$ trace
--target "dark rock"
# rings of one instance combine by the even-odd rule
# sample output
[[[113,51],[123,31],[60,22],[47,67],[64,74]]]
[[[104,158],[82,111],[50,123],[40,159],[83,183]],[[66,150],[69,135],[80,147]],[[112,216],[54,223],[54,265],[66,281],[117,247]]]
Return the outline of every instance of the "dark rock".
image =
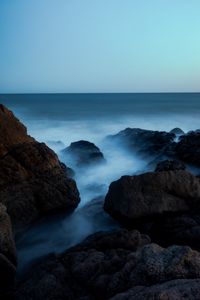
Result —
[[[199,289],[200,279],[178,279],[155,285],[149,287],[147,286],[138,286],[131,289],[123,293],[118,294],[118,295],[111,298],[110,300],[153,300],[157,299],[164,300],[196,300],[200,299],[200,291]]]
[[[185,134],[183,130],[177,127],[177,128],[172,129],[170,132],[171,133],[172,133],[179,136],[180,135],[184,135]]]
[[[166,296],[171,296],[167,299],[198,299],[199,293],[198,285],[200,281],[200,253],[192,250],[188,247],[178,246],[173,246],[165,249],[155,244],[149,244],[149,239],[145,236],[141,235],[136,231],[119,230],[108,233],[99,233],[92,236],[77,246],[72,248],[60,255],[50,257],[29,274],[19,285],[15,297],[16,300],[26,300],[57,299],[61,300],[68,299],[79,300],[88,299],[92,300],[143,299],[154,299],[156,295],[162,299]]]
[[[113,136],[109,136],[107,139],[111,141],[114,141],[122,143],[126,146],[129,150],[137,152],[142,155],[159,155],[165,152],[165,149],[170,146],[170,144],[174,141],[175,135],[174,133],[169,133],[162,131],[161,132],[157,131],[146,130],[137,128],[126,128],[126,129]]]
[[[177,143],[176,150],[176,154],[179,159],[185,162],[199,167],[200,165],[200,131],[198,130],[196,131],[192,131],[187,134],[180,137],[180,141]]]
[[[173,160],[164,160],[166,161],[159,162],[156,167],[155,172],[167,171],[171,171],[184,170],[186,169],[186,166],[181,161]]]
[[[188,245],[194,249],[200,251],[200,213],[194,211],[190,211],[186,213],[180,213],[177,215],[166,215],[159,218],[155,219],[150,223],[144,223],[137,227],[142,231],[146,233],[146,234],[150,235],[153,241],[160,244],[165,247],[173,244],[182,245]]]
[[[70,178],[74,178],[75,176],[75,172],[72,168],[68,167],[63,163],[60,163],[62,168],[66,175],[66,176]]]
[[[6,207],[1,204],[0,205],[0,296],[2,291],[2,290],[6,290],[6,289],[14,284],[14,282],[16,271],[16,251],[13,237],[10,219],[6,211]]]
[[[156,216],[168,213],[175,213],[187,211],[194,207],[199,209],[200,203],[200,182],[196,177],[189,173],[181,170],[182,171],[168,171],[155,173],[151,172],[135,176],[124,176],[111,184],[105,199],[104,208],[110,215],[122,222],[133,224],[136,220],[152,219]]]
[[[11,147],[15,144],[18,144],[26,142],[34,142],[33,138],[27,135],[27,130],[25,126],[15,117],[11,111],[1,104],[0,105],[0,156],[1,156],[5,155],[10,148]]]
[[[37,142],[26,134],[26,128],[16,119],[12,113],[2,106],[1,107],[0,116],[0,142],[4,151],[0,153],[0,202],[5,205],[10,216],[15,233],[19,231],[42,215],[59,211],[63,211],[70,212],[77,207],[80,200],[78,191],[75,182],[66,176],[66,173],[58,159],[57,155],[43,143]]]
[[[99,148],[94,144],[90,142],[82,140],[80,141],[74,142],[70,144],[70,146],[63,150],[62,153],[66,155],[69,155],[75,162],[78,167],[87,165],[100,163],[105,162],[104,156],[103,155]]]

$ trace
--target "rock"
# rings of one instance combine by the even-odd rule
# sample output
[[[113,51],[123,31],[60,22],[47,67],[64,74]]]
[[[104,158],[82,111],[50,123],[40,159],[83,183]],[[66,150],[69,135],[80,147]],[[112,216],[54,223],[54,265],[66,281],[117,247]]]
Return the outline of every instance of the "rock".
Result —
[[[137,249],[150,242],[149,238],[136,231],[130,231],[123,229],[105,233],[98,233],[91,236],[80,244],[70,249],[64,253],[56,256],[52,255],[45,261],[34,269],[17,287],[14,299],[18,300],[27,299],[34,300],[47,299],[75,299],[108,299],[109,292],[106,286],[106,279],[111,280],[112,276],[120,271],[128,260],[128,255]],[[102,289],[100,285],[101,281],[105,283],[105,288]]]
[[[144,232],[150,236],[154,242],[158,243],[164,247],[175,244],[178,245],[188,245],[194,249],[200,251],[200,214],[194,210],[176,215],[166,215],[154,220],[150,224],[146,223],[141,224],[138,228],[143,232]]]
[[[200,165],[200,131],[198,130],[196,131],[192,131],[185,135],[181,136],[179,142],[177,143],[176,150],[176,154],[179,159],[185,162],[199,167]]]
[[[138,286],[128,290],[128,291],[121,293],[113,297],[109,300],[153,300],[157,299],[164,300],[200,300],[200,293],[199,289],[200,279],[178,279],[159,284],[148,287],[149,286]]]
[[[78,191],[75,182],[67,176],[65,171],[56,154],[43,143],[39,143],[27,135],[26,128],[15,118],[13,114],[1,105],[0,122],[0,142],[4,150],[0,155],[0,161],[1,165],[0,172],[0,202],[6,206],[12,222],[14,232],[16,233],[22,230],[28,225],[41,216],[47,214],[65,210],[66,212],[70,212],[76,208],[80,200]]]
[[[61,166],[67,177],[72,178],[76,177],[75,176],[75,172],[72,168],[68,167],[63,163],[60,163]]]
[[[157,216],[165,214],[176,213],[187,211],[193,208],[198,209],[200,204],[200,181],[193,175],[185,171],[179,170],[181,171],[151,172],[135,176],[124,176],[111,184],[105,199],[104,208],[110,215],[122,222],[129,224],[133,224],[138,221],[142,220],[153,219]]]
[[[163,248],[155,244],[150,244],[149,239],[145,236],[141,235],[136,231],[119,230],[108,233],[99,233],[90,237],[82,243],[68,250],[60,255],[50,257],[31,272],[18,286],[15,296],[15,300],[26,300],[57,299],[62,300],[66,299],[81,300],[85,299],[96,300],[153,299],[158,296],[162,299],[168,295],[172,297],[167,299],[198,299],[199,291],[198,285],[200,282],[200,253],[185,246],[172,246],[168,248]]]
[[[186,166],[181,161],[175,160],[165,160],[163,161],[158,163],[156,167],[155,172],[170,171],[185,170],[186,168]]]
[[[25,126],[16,118],[15,117],[11,111],[1,104],[0,105],[0,156],[1,156],[5,155],[10,148],[11,147],[15,144],[18,144],[26,142],[34,142],[33,138],[27,135],[27,130]]]
[[[13,237],[10,219],[6,211],[6,207],[1,204],[0,205],[0,279],[1,277],[0,284],[0,296],[2,291],[2,290],[6,290],[9,287],[14,284],[14,282],[16,271],[16,251]]]
[[[125,130],[121,131],[117,134],[112,136],[109,136],[107,139],[111,141],[114,141],[122,143],[131,151],[137,152],[138,153],[142,155],[160,155],[165,152],[165,149],[170,146],[170,144],[174,141],[175,137],[175,133],[169,133],[162,131],[155,131],[147,130],[136,128],[126,128]]]
[[[82,140],[80,141],[79,141],[71,143],[69,147],[66,148],[61,152],[65,155],[67,155],[71,157],[75,162],[76,166],[82,166],[100,163],[104,163],[105,161],[104,157],[102,153],[98,147],[94,144],[90,142]]]
[[[182,135],[184,135],[185,134],[183,130],[177,127],[173,129],[169,132],[179,136]]]

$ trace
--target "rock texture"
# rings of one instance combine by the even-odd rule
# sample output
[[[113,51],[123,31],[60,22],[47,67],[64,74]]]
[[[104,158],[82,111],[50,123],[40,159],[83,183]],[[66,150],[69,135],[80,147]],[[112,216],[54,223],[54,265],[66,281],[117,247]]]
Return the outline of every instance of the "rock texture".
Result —
[[[183,135],[185,134],[183,130],[177,127],[173,129],[169,132],[172,133],[178,136]]]
[[[70,146],[63,150],[62,153],[71,157],[77,166],[79,167],[87,165],[95,164],[105,162],[105,160],[103,155],[99,148],[94,144],[88,141],[81,140],[81,141],[74,142],[70,144]]]
[[[111,141],[116,141],[122,143],[131,151],[137,152],[138,153],[142,155],[159,155],[164,154],[167,149],[174,140],[175,138],[175,134],[171,133],[147,130],[136,128],[126,128],[126,129],[113,136],[109,136],[107,139]]]
[[[123,222],[132,223],[140,219],[155,218],[153,217],[168,213],[174,213],[188,211],[193,208],[199,208],[200,202],[200,180],[186,171],[168,171],[166,172],[159,172],[157,173],[151,172],[135,176],[124,176],[110,185],[108,193],[105,198],[104,209],[112,216]]]
[[[166,160],[159,162],[156,167],[155,172],[169,171],[184,170],[186,169],[186,167],[184,163],[180,161],[176,160]]]
[[[176,154],[178,158],[187,163],[192,164],[199,167],[200,165],[200,130],[196,130],[198,131],[192,131],[180,137],[180,140],[177,144],[176,149]]]
[[[25,126],[16,118],[15,117],[11,111],[1,104],[0,105],[0,156],[2,156],[7,153],[10,148],[11,147],[15,144],[17,144],[25,142],[34,142],[33,138],[27,135],[27,130]]]
[[[7,290],[6,289],[14,284],[15,275],[16,271],[16,251],[12,232],[10,219],[6,211],[6,207],[1,204],[0,205],[0,280],[0,297],[2,292],[2,291]]]
[[[14,299],[23,300],[57,299],[62,300],[66,299],[75,300],[99,300],[150,299],[174,299],[179,300],[184,299],[195,300],[199,299],[200,268],[200,253],[192,250],[188,247],[178,246],[172,246],[166,249],[154,244],[150,244],[150,240],[147,236],[141,235],[136,231],[119,230],[113,232],[96,234],[91,237],[76,247],[70,249],[61,255],[50,257],[34,270],[24,281],[20,283]]]
[[[43,143],[37,143],[34,139],[27,135],[26,129],[12,113],[2,105],[0,107],[0,143],[1,147],[0,156],[0,203],[2,203],[7,207],[7,211],[11,218],[12,224],[15,232],[19,231],[42,215],[58,211],[64,211],[69,212],[76,208],[79,202],[79,194],[75,182],[67,177],[63,166],[59,161],[57,155]]]

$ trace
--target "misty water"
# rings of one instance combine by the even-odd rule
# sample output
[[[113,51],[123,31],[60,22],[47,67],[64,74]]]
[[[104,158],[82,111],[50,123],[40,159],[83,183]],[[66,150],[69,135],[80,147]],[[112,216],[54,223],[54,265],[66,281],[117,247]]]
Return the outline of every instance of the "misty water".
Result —
[[[115,134],[126,127],[168,131],[179,126],[184,132],[200,128],[200,94],[55,94],[51,95],[41,94],[39,95],[1,95],[1,102],[13,111],[16,115],[28,128],[28,133],[39,141],[44,142],[57,153],[61,161],[76,171],[75,177],[81,198],[80,204],[74,213],[69,216],[65,215],[50,217],[34,225],[18,238],[17,243],[19,272],[24,271],[32,263],[50,253],[63,251],[67,248],[79,242],[89,235],[97,231],[113,229],[119,226],[116,222],[109,217],[103,210],[102,205],[110,183],[124,175],[138,174],[144,172],[149,161],[148,159],[142,159],[132,152],[131,156],[120,144],[110,144],[105,140],[106,135]],[[106,164],[81,168],[77,168],[71,159],[62,154],[61,150],[70,145],[70,143],[79,140],[87,140],[96,144],[103,153],[106,160]]]

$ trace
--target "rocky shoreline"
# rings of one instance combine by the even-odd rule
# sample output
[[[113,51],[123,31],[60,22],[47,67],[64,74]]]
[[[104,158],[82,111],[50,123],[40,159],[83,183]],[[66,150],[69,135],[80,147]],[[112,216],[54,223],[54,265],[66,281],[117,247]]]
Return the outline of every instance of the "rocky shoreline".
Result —
[[[136,152],[141,158],[150,157],[146,173],[129,176],[125,175],[111,183],[106,196],[98,205],[103,205],[105,211],[120,224],[120,228],[112,231],[96,233],[88,237],[82,242],[60,254],[51,254],[36,264],[20,279],[16,276],[17,260],[16,241],[26,229],[43,217],[55,214],[72,214],[80,202],[79,192],[73,177],[74,171],[59,161],[58,157],[46,144],[38,142],[28,135],[26,128],[5,106],[0,105],[0,279],[0,299],[17,300],[107,300],[132,300],[168,299],[172,300],[187,299],[196,300],[200,299],[200,181],[199,174],[191,174],[191,167],[200,168],[200,130],[185,133],[178,128],[168,132],[163,132],[131,128],[127,128],[116,135],[106,137],[107,142],[112,144],[119,143],[125,147],[129,153]],[[80,171],[84,172],[84,166],[101,163],[106,164],[106,160],[100,149],[95,145],[87,141],[77,141],[62,151],[63,155],[71,155]]]

